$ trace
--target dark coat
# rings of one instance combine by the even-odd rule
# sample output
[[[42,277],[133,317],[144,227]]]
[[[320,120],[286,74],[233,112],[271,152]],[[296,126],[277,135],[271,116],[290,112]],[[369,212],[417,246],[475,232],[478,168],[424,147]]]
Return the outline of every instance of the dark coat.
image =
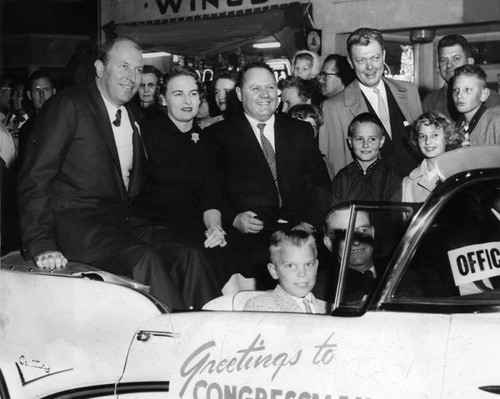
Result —
[[[319,229],[330,205],[331,197],[330,179],[326,167],[313,136],[312,127],[307,123],[280,115],[275,115],[275,147],[278,183],[283,204],[280,210],[277,191],[270,168],[250,124],[243,113],[235,117],[212,125],[205,130],[214,141],[219,171],[224,182],[224,189],[226,196],[226,203],[222,210],[223,219],[225,226],[231,226],[236,214],[247,211],[254,211],[263,221],[283,219],[289,221],[292,225],[302,222],[307,222]]]
[[[111,124],[104,102],[96,84],[92,83],[89,87],[77,87],[60,92],[47,102],[37,117],[26,148],[25,158],[20,173],[18,190],[22,233],[25,258],[31,258],[45,251],[59,250],[69,259],[88,263],[94,260],[111,256],[119,251],[122,245],[130,241],[132,232],[130,221],[130,200],[139,193],[142,153],[139,136],[134,134],[134,160],[128,192],[123,182],[118,155]],[[133,112],[127,107],[133,129],[137,132]]]

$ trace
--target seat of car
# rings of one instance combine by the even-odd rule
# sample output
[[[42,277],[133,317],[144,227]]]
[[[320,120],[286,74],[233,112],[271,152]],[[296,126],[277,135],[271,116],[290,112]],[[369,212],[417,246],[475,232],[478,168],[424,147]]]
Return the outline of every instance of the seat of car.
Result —
[[[234,294],[228,295],[224,295],[216,298],[212,300],[203,306],[203,310],[209,310],[232,311],[242,311],[247,301],[252,298],[256,296],[264,293],[265,291],[250,290],[248,291],[241,291]]]

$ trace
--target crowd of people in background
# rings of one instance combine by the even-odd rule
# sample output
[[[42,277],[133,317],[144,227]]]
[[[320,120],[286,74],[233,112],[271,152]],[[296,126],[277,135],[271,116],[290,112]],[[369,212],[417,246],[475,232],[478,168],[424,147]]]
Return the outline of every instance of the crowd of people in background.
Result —
[[[263,62],[248,63],[239,70],[218,69],[207,86],[191,68],[177,67],[165,75],[152,65],[144,65],[140,46],[127,38],[118,38],[102,46],[95,62],[95,82],[57,91],[52,77],[42,71],[35,71],[26,82],[3,79],[0,101],[0,160],[2,171],[2,254],[17,249],[41,268],[60,268],[75,260],[150,285],[151,293],[172,309],[199,309],[214,297],[244,289],[270,289],[279,283],[273,292],[248,304],[248,310],[272,310],[289,295],[296,299],[287,303],[293,311],[320,313],[329,307],[312,293],[318,265],[316,242],[329,242],[323,231],[333,217],[342,214],[342,202],[352,200],[424,202],[439,182],[434,165],[437,155],[465,146],[500,145],[500,96],[487,88],[485,71],[473,61],[471,47],[463,35],[445,35],[438,43],[438,68],[445,85],[421,100],[416,85],[384,77],[385,53],[383,35],[376,29],[360,28],[347,38],[347,57],[332,53],[321,62],[316,54],[301,49],[293,57],[292,74],[278,82],[271,68]],[[298,290],[294,280],[308,280]],[[292,271],[283,264],[299,264]]]

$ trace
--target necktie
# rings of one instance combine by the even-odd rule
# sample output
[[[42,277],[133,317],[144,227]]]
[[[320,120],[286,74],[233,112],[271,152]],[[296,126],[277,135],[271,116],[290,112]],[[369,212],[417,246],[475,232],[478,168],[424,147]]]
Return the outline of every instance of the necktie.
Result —
[[[261,143],[263,152],[266,159],[269,165],[277,190],[279,203],[279,207],[283,206],[282,205],[282,201],[278,184],[276,162],[275,153],[271,144],[264,134],[264,129],[266,124],[260,122],[257,126],[259,130]]]
[[[117,118],[112,122],[114,126],[119,127],[121,123],[121,109],[118,109],[115,116]]]
[[[313,313],[312,310],[310,303],[311,302],[307,299],[303,299],[303,303],[305,307],[306,313]]]
[[[387,133],[391,138],[392,136],[390,118],[385,102],[378,88],[375,88],[374,91],[377,96],[378,100],[378,116],[382,123]]]

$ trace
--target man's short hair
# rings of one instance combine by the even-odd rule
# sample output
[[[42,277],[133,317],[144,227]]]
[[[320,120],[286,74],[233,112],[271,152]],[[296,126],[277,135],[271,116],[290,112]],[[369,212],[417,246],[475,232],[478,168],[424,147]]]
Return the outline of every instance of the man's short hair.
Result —
[[[213,79],[214,87],[215,85],[219,79],[227,79],[232,81],[236,84],[238,77],[237,72],[233,70],[230,70],[226,68],[221,68],[217,70],[216,69]]]
[[[442,37],[438,42],[437,50],[438,52],[444,47],[450,47],[456,45],[461,46],[467,58],[472,57],[472,50],[470,45],[466,38],[460,35],[456,34],[452,34]]]
[[[152,65],[144,65],[143,70],[143,74],[154,74],[157,78],[158,79],[158,83],[160,83],[162,79],[162,72]]]
[[[47,79],[53,90],[55,88],[54,83],[54,81],[50,75],[50,74],[44,71],[40,70],[37,70],[32,73],[28,79],[26,87],[26,91],[27,90],[31,91],[32,87],[32,86],[36,80],[43,79]]]
[[[284,231],[278,230],[271,235],[271,243],[269,248],[270,254],[270,261],[275,265],[279,265],[279,258],[285,246],[304,247],[309,247],[314,254],[315,258],[317,255],[317,248],[315,239],[313,235],[302,230],[290,230]]]
[[[240,71],[238,75],[237,84],[236,82],[237,87],[242,88],[245,82],[246,73],[250,70],[253,69],[263,69],[268,70],[274,77],[274,72],[270,66],[266,63],[262,61],[255,61],[257,62],[252,62],[244,66]]]
[[[98,52],[97,59],[99,60],[106,66],[109,60],[109,56],[110,52],[115,45],[122,42],[128,42],[137,50],[141,52],[142,50],[138,43],[137,43],[131,39],[124,37],[117,37],[108,41],[102,45]]]
[[[337,75],[341,79],[343,86],[348,86],[351,82],[355,80],[356,76],[354,70],[350,65],[348,61],[347,57],[343,56],[339,54],[330,54],[324,59],[323,66],[330,62],[335,61],[335,66]]]
[[[379,118],[371,113],[366,112],[358,115],[352,120],[348,128],[348,137],[352,137],[357,126],[363,123],[370,123],[374,124],[379,127],[381,137],[382,135],[383,137],[384,129],[384,128]]]
[[[375,29],[366,27],[364,28],[360,28],[355,31],[351,33],[347,40],[347,49],[349,56],[352,56],[352,47],[356,45],[361,46],[367,46],[374,41],[380,44],[383,51],[384,47],[384,41],[381,32]]]
[[[334,232],[330,229],[329,222],[332,217],[335,213],[340,211],[349,210],[350,206],[348,202],[342,202],[338,204],[337,204],[330,209],[326,215],[324,220],[323,227],[323,231],[325,236],[333,238]]]
[[[313,80],[304,80],[304,79],[292,76],[288,76],[278,82],[278,88],[282,91],[287,88],[291,88],[296,87],[298,95],[302,102],[306,102],[314,97],[318,92],[318,87],[317,83]]]

